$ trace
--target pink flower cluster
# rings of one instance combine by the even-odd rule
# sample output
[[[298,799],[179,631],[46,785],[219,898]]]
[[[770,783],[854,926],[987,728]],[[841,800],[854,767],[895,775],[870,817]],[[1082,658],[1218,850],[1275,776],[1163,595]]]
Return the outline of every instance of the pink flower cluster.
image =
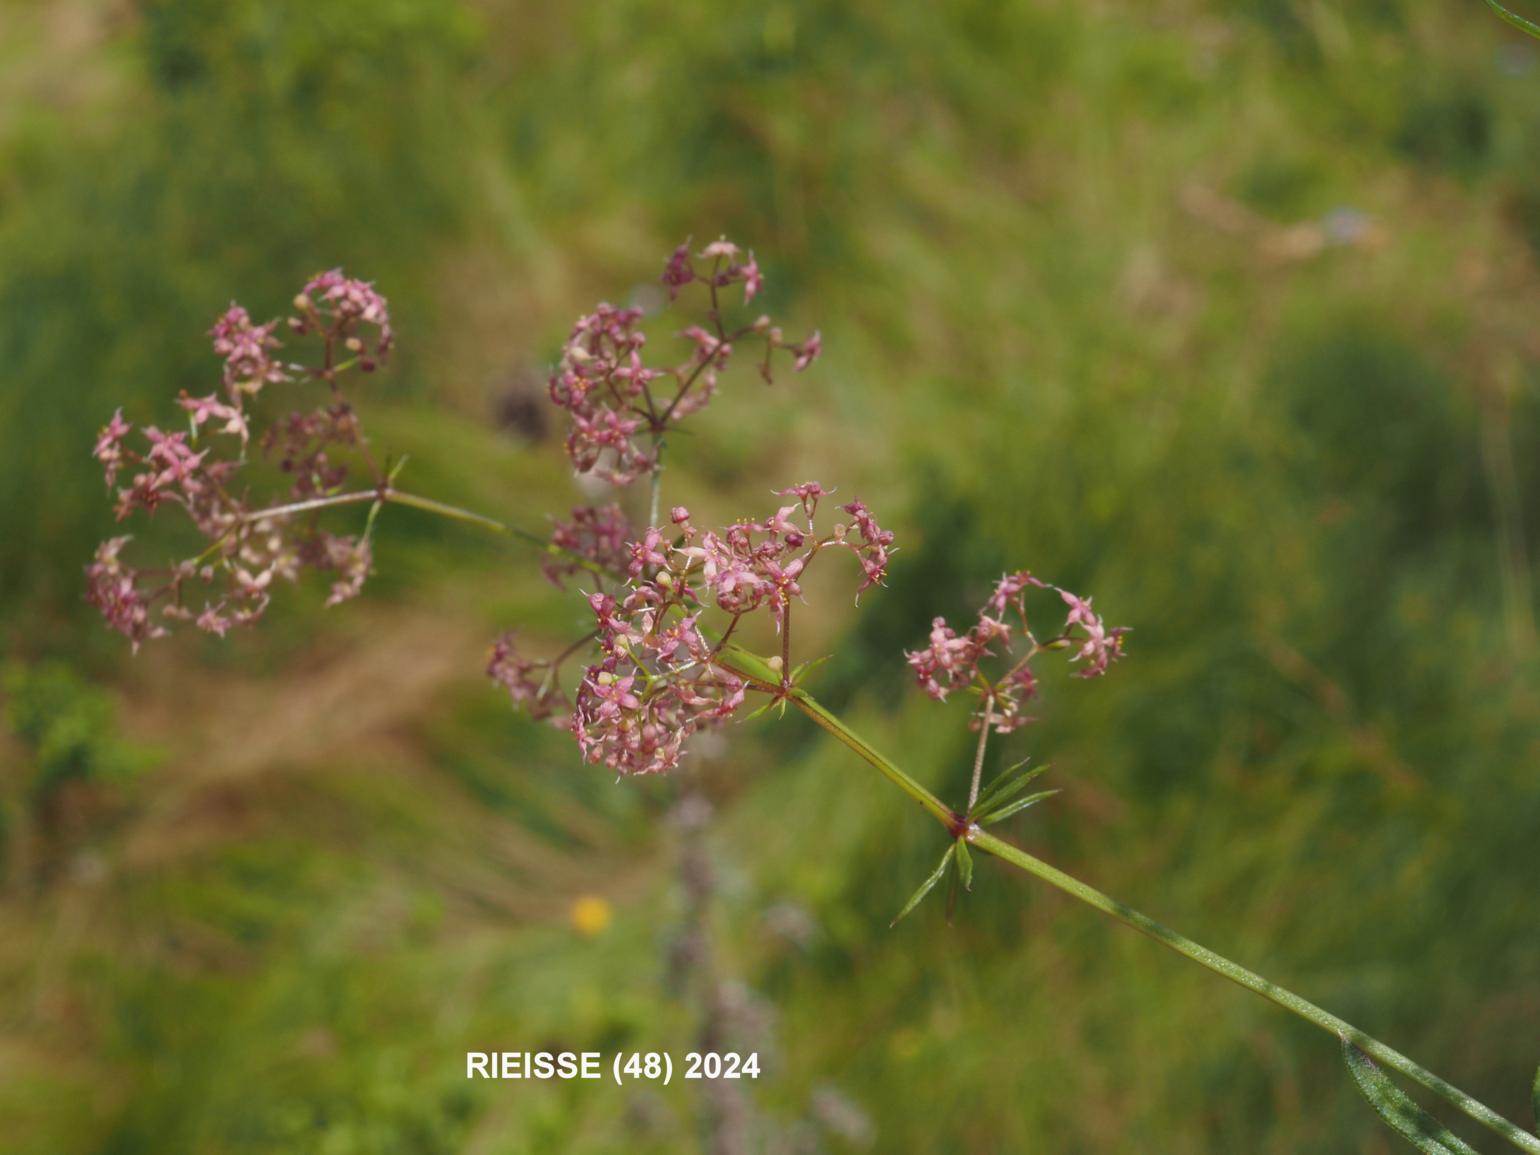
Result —
[[[594,472],[614,485],[627,485],[656,465],[656,450],[648,451],[635,441],[634,435],[658,408],[649,384],[661,374],[644,366],[640,355],[647,338],[639,326],[643,315],[641,309],[617,309],[602,303],[593,313],[579,318],[564,346],[559,366],[548,382],[549,395],[556,405],[571,412],[573,424],[566,443],[568,453],[578,473]]]
[[[682,537],[673,552],[686,564],[681,570],[675,561],[676,578],[685,582],[697,575],[718,609],[737,616],[767,606],[778,627],[783,626],[793,598],[801,595],[799,580],[814,557],[824,549],[849,549],[860,563],[864,575],[856,595],[885,578],[894,535],[880,527],[860,500],[840,507],[852,520],[835,524],[827,535],[820,538],[814,522],[819,500],[829,492],[815,481],[775,492],[798,498],[764,521],[740,521],[719,532],[696,533],[683,507],[675,510],[672,518]],[[660,550],[662,531],[652,528],[641,542],[633,544],[630,571],[634,578],[655,567],[667,569],[671,562]]]
[[[647,342],[641,309],[602,305],[576,322],[547,386],[551,401],[570,414],[572,423],[565,444],[576,472],[591,473],[612,484],[626,486],[657,469],[662,438],[682,418],[708,404],[734,351],[734,342],[753,336],[765,345],[759,369],[767,381],[772,379],[772,356],[778,349],[790,352],[796,371],[805,370],[822,351],[818,333],[799,343],[789,343],[765,315],[729,331],[724,320],[719,290],[741,282],[746,305],[762,290],[763,278],[752,255],[741,261],[739,248],[724,239],[709,245],[698,257],[711,263],[711,272],[697,273],[687,244],[679,248],[669,260],[662,278],[673,298],[684,285],[700,281],[711,293],[704,324],[690,324],[679,334],[690,346],[683,362],[668,368],[649,368],[642,356]]]
[[[1076,673],[1085,678],[1101,676],[1122,653],[1124,628],[1108,629],[1087,600],[1043,582],[1024,570],[1003,576],[967,633],[959,635],[941,616],[934,619],[926,648],[905,652],[918,684],[935,700],[944,700],[952,690],[967,689],[980,698],[973,727],[988,724],[995,732],[1008,733],[1033,720],[1023,712],[1026,703],[1036,696],[1038,683],[1030,663],[1041,651],[1079,647],[1072,660],[1085,663]],[[1060,634],[1040,641],[1030,627],[1025,606],[1027,589],[1055,589],[1070,610]],[[999,659],[1005,669],[991,678],[980,667],[989,658]],[[1018,638],[1025,643],[1017,654],[1012,647]]]
[[[252,324],[247,310],[233,303],[216,322],[210,334],[215,352],[225,359],[224,384],[233,397],[240,394],[256,394],[266,385],[289,380],[288,369],[272,355],[282,345],[273,334],[278,322],[272,321],[258,327]]]
[[[777,492],[795,499],[764,520],[741,520],[719,531],[696,529],[686,508],[675,507],[667,525],[651,527],[617,553],[614,540],[622,523],[618,510],[581,510],[556,533],[566,549],[606,571],[622,566],[628,582],[613,595],[601,589],[589,594],[598,659],[586,668],[573,703],[569,724],[588,762],[602,762],[624,775],[664,772],[676,765],[691,735],[733,715],[752,688],[782,694],[791,686],[754,686],[719,661],[721,648],[744,616],[765,610],[782,632],[788,630],[792,601],[801,595],[801,579],[816,556],[825,550],[850,551],[862,568],[861,590],[884,579],[893,541],[859,500],[840,507],[848,517],[821,534],[816,525],[818,505],[828,492],[814,481]],[[506,637],[495,646],[488,674],[536,717],[552,716],[565,702],[555,681],[561,663],[522,658]],[[729,617],[714,631],[702,619],[716,611]],[[559,574],[563,579],[578,571],[576,566]]]
[[[166,633],[166,622],[182,620],[219,635],[262,616],[276,581],[295,581],[305,569],[332,576],[328,605],[356,596],[373,567],[367,538],[336,535],[319,529],[314,512],[290,508],[293,503],[334,493],[347,477],[347,466],[335,455],[362,445],[354,411],[336,390],[334,344],[358,342],[359,363],[370,368],[388,347],[390,328],[384,300],[364,282],[348,280],[337,271],[312,280],[298,299],[302,315],[289,323],[296,334],[320,332],[325,344],[323,363],[314,370],[278,361],[277,321],[255,326],[246,310],[234,304],[216,320],[210,334],[216,355],[223,359],[223,394],[178,398],[190,429],[169,433],[149,424],[135,446],[135,430],[119,409],[99,435],[93,450],[109,487],[117,487],[116,516],[121,521],[136,513],[152,515],[167,504],[180,509],[206,545],[201,554],[154,569],[133,567],[123,557],[127,535],[104,542],[87,570],[87,599],[135,645]],[[295,412],[279,418],[258,439],[263,451],[293,478],[286,505],[253,505],[248,492],[236,486],[252,436],[252,409],[268,386],[293,384],[301,376],[325,381],[331,386],[326,403],[312,412]],[[201,609],[188,604],[193,588],[207,589]],[[366,325],[376,334],[367,345],[353,334]]]
[[[684,590],[651,582],[635,585],[622,600],[597,592],[589,598],[597,624],[601,660],[587,668],[576,695],[571,728],[586,761],[606,764],[622,775],[660,773],[676,766],[687,740],[700,729],[730,717],[745,701],[747,683],[714,661],[715,651],[698,625],[699,612],[687,609]]]
[[[365,371],[373,371],[391,350],[393,339],[387,301],[366,281],[346,277],[339,268],[313,276],[293,301],[298,315],[289,319],[289,326],[298,336],[318,332],[326,342],[327,359],[325,369],[333,369],[332,356],[337,345],[358,357],[358,366]]]

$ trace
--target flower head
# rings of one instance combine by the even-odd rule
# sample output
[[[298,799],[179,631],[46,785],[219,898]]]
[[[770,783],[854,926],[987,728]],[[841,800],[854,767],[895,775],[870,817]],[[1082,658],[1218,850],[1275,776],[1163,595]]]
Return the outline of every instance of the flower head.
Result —
[[[1023,570],[1002,576],[966,634],[959,634],[941,617],[934,618],[926,647],[905,653],[918,685],[937,701],[957,690],[969,690],[979,698],[973,723],[1004,734],[1033,720],[1022,711],[1038,692],[1038,681],[1030,662],[1046,650],[1080,646],[1072,661],[1086,661],[1077,676],[1092,677],[1105,673],[1111,661],[1121,656],[1124,628],[1109,630],[1091,609],[1089,600],[1050,586]],[[1030,589],[1056,589],[1070,611],[1059,635],[1040,641],[1030,628],[1024,596]],[[989,659],[1000,663],[993,675],[983,668]]]
[[[99,546],[93,561],[87,568],[87,600],[100,611],[109,626],[129,639],[136,651],[144,640],[165,635],[165,629],[151,620],[149,602],[140,589],[140,577],[136,570],[122,562],[119,555],[130,539],[127,535],[110,539]]]
[[[340,454],[362,442],[354,409],[339,393],[331,352],[350,349],[365,368],[371,367],[390,345],[389,319],[385,301],[367,282],[349,280],[336,271],[311,279],[297,299],[302,316],[290,325],[298,333],[323,335],[328,355],[323,366],[310,370],[276,361],[276,321],[256,326],[245,309],[232,303],[209,330],[215,352],[224,359],[223,392],[194,397],[183,391],[177,401],[191,429],[167,432],[151,424],[137,431],[116,411],[92,448],[110,486],[117,487],[116,511],[120,520],[136,514],[152,515],[166,507],[181,511],[204,542],[200,553],[155,569],[136,570],[121,558],[127,536],[105,542],[87,569],[87,596],[112,626],[135,643],[164,634],[169,622],[180,621],[221,636],[262,616],[276,587],[312,569],[332,577],[328,606],[356,596],[373,569],[368,536],[337,535],[320,529],[313,518],[296,519],[293,502],[326,503],[349,476]],[[256,437],[263,450],[291,480],[287,495],[260,500],[240,480],[253,430],[253,402],[265,386],[304,372],[331,385],[326,403],[313,411],[283,415]],[[190,590],[205,587],[202,609],[195,608]],[[238,447],[209,435],[217,433],[238,439]],[[376,474],[375,495],[386,482]],[[343,502],[372,494],[342,495]]]
[[[368,281],[346,277],[341,269],[334,269],[317,275],[307,282],[294,302],[298,315],[290,320],[290,327],[299,335],[318,331],[356,356],[360,367],[366,371],[374,370],[391,349],[394,340],[387,302]]]
[[[288,380],[286,367],[273,357],[273,352],[282,346],[273,334],[278,322],[253,325],[247,310],[233,303],[218,319],[209,333],[215,353],[225,359],[224,383],[232,399],[244,395],[256,395],[265,385]]]
[[[754,256],[723,237],[692,256],[688,242],[676,248],[666,262],[661,278],[673,302],[685,286],[700,282],[711,295],[704,322],[687,324],[678,333],[688,344],[686,360],[667,369],[648,362],[642,310],[602,304],[575,322],[547,384],[550,401],[571,415],[565,449],[576,471],[620,486],[628,485],[658,469],[660,447],[665,434],[681,420],[709,404],[740,340],[758,340],[764,344],[760,373],[771,381],[771,358],[779,351],[789,351],[798,370],[805,369],[817,355],[822,342],[816,333],[801,344],[789,344],[765,316],[735,327],[726,320],[722,288],[742,283],[746,305],[763,291],[763,276]]]

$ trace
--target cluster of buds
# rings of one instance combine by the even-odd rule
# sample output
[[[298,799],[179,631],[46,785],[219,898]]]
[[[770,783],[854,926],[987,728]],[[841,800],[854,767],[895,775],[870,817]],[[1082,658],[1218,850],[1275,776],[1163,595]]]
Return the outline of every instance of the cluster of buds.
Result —
[[[662,438],[683,417],[704,407],[714,394],[720,374],[733,358],[734,343],[754,337],[764,344],[759,370],[767,382],[773,380],[772,363],[776,351],[788,352],[797,371],[805,370],[822,351],[818,333],[799,343],[790,343],[766,315],[731,329],[725,324],[721,289],[742,283],[745,306],[760,292],[764,281],[752,254],[742,261],[739,248],[724,239],[707,246],[697,259],[710,262],[710,272],[698,272],[686,243],[669,260],[662,278],[674,298],[682,286],[697,282],[707,287],[711,299],[702,324],[690,324],[679,334],[690,346],[683,362],[664,368],[649,367],[642,358],[647,341],[643,310],[602,305],[576,322],[547,385],[551,401],[570,414],[572,424],[566,440],[567,453],[576,471],[623,487],[657,470]]]
[[[1043,582],[1024,570],[1003,576],[967,633],[959,635],[941,616],[933,620],[927,647],[905,653],[919,686],[936,700],[943,700],[954,690],[965,689],[980,699],[972,726],[987,726],[997,733],[1008,733],[1033,720],[1023,709],[1037,694],[1038,681],[1030,663],[1042,651],[1077,648],[1071,660],[1082,663],[1076,675],[1087,678],[1103,675],[1113,661],[1121,657],[1125,627],[1108,629],[1086,599]],[[1032,632],[1024,602],[1027,589],[1055,590],[1069,610],[1062,631],[1042,641]],[[988,658],[999,663],[993,677],[982,669]]]
[[[616,576],[625,572],[630,554],[629,544],[633,534],[631,524],[620,506],[612,503],[601,507],[574,507],[570,521],[553,520],[548,559],[542,568],[546,578],[559,588],[565,588],[566,580],[580,572]]]
[[[524,710],[535,720],[554,720],[559,726],[570,727],[570,706],[558,679],[560,660],[531,659],[520,652],[514,635],[509,633],[498,639],[493,647],[486,670],[488,678],[508,692],[513,703]]]
[[[115,511],[119,521],[169,505],[179,508],[205,544],[201,553],[157,569],[135,568],[122,555],[130,537],[117,536],[104,543],[87,569],[87,596],[110,624],[135,644],[165,634],[168,621],[191,621],[197,628],[220,635],[260,618],[278,581],[294,581],[307,569],[333,578],[328,605],[356,596],[373,565],[367,536],[340,536],[321,530],[306,503],[322,503],[346,481],[347,466],[333,455],[363,444],[355,415],[337,390],[335,350],[351,349],[359,366],[371,369],[390,346],[390,327],[385,301],[367,284],[332,272],[313,279],[296,300],[301,314],[288,322],[296,334],[319,333],[325,343],[322,363],[314,368],[279,361],[278,321],[254,326],[246,310],[233,304],[210,330],[214,351],[223,361],[223,394],[177,399],[190,424],[187,431],[165,432],[152,424],[141,429],[137,446],[134,428],[118,410],[99,435],[93,450],[110,488],[117,487]],[[282,503],[253,504],[249,491],[236,487],[252,436],[252,408],[266,388],[304,378],[324,380],[331,386],[327,402],[312,412],[295,412],[279,418],[258,439],[263,451],[293,478]],[[200,608],[189,603],[200,586],[204,594]]]

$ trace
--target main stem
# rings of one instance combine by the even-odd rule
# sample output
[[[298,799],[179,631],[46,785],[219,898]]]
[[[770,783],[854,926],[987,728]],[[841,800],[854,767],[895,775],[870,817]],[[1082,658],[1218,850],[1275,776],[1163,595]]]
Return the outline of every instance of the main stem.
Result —
[[[717,648],[716,661],[764,689],[783,693],[803,712],[909,796],[957,838],[965,838],[968,842],[1147,936],[1188,959],[1262,997],[1331,1034],[1350,1041],[1365,1053],[1440,1097],[1521,1150],[1540,1155],[1540,1140],[1419,1064],[1337,1016],[1186,937],[1151,918],[973,824],[878,751],[801,688],[785,689],[783,674],[757,655],[725,640]],[[537,536],[487,517],[429,499],[386,489],[380,498],[473,524],[537,545],[549,553],[553,548]],[[311,508],[360,500],[358,495],[302,503]]]
[[[871,746],[800,688],[791,692],[791,702],[918,802],[955,837],[963,837],[976,847],[1030,874],[1145,935],[1211,971],[1263,997],[1325,1031],[1348,1040],[1375,1059],[1431,1091],[1522,1150],[1540,1155],[1540,1140],[1396,1050],[1335,1015],[1192,940],[1110,896],[972,824]],[[723,663],[754,682],[769,683],[773,675],[766,662],[734,646],[727,646]]]
[[[974,846],[1012,864],[1162,944],[1215,973],[1247,989],[1323,1029],[1349,1041],[1375,1059],[1415,1081],[1525,1151],[1540,1152],[1540,1141],[1485,1105],[1402,1054],[1339,1017],[1209,949],[1089,885],[993,835],[973,827],[967,835]]]

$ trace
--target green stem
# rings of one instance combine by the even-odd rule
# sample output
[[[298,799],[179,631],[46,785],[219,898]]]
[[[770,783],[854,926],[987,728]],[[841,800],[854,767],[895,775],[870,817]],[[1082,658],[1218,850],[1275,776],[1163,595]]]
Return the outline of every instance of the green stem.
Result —
[[[244,521],[254,523],[277,517],[347,505],[376,501],[413,508],[452,520],[476,526],[533,546],[542,551],[600,576],[615,577],[592,560],[558,547],[541,536],[484,515],[433,499],[397,490],[387,484],[375,489],[331,495],[253,511],[244,517]]]
[[[1350,1041],[1372,1057],[1429,1090],[1524,1151],[1540,1155],[1540,1140],[1399,1052],[1338,1017],[1003,840],[963,821],[962,817],[880,753],[804,691],[795,688],[790,695],[793,704],[922,805],[956,837],[959,833],[974,845],[1151,938],[1179,954],[1287,1010],[1327,1032]],[[755,681],[774,689],[774,674],[763,660],[735,646],[725,647],[722,664]]]
[[[925,787],[894,764],[801,689],[792,688],[787,696],[814,721],[884,775],[939,821],[955,832],[961,832],[964,824],[961,817]],[[765,660],[736,645],[726,645],[717,659],[723,666],[774,693],[782,691],[781,677]]]
[[[432,499],[388,488],[382,496],[385,501],[431,513],[453,520],[477,526],[531,545],[552,556],[557,557],[597,575],[612,576],[602,567],[591,560],[558,547],[541,536],[484,515]]]
[[[1332,1035],[1349,1040],[1370,1056],[1435,1094],[1525,1152],[1540,1155],[1540,1140],[1404,1055],[1320,1007],[1182,935],[1108,895],[970,823],[877,750],[802,689],[785,687],[783,677],[764,659],[736,645],[723,644],[716,658],[722,665],[772,693],[783,694],[820,726],[879,772],[957,836],[1134,929],[1209,970],[1266,999]],[[380,496],[389,501],[483,527],[536,545],[547,552],[570,556],[537,536],[488,517],[427,498],[386,489]],[[313,507],[362,500],[372,494],[318,500]]]
[[[1502,19],[1517,28],[1536,38],[1540,38],[1540,25],[1509,10],[1495,0],[1487,0],[1488,6]]]
[[[995,836],[974,827],[967,834],[973,845],[1031,874],[1088,905],[1108,915],[1204,967],[1291,1012],[1322,1029],[1350,1041],[1377,1060],[1428,1089],[1524,1151],[1540,1152],[1539,1140],[1409,1058],[1320,1007],[1203,946],[1100,891]]]

